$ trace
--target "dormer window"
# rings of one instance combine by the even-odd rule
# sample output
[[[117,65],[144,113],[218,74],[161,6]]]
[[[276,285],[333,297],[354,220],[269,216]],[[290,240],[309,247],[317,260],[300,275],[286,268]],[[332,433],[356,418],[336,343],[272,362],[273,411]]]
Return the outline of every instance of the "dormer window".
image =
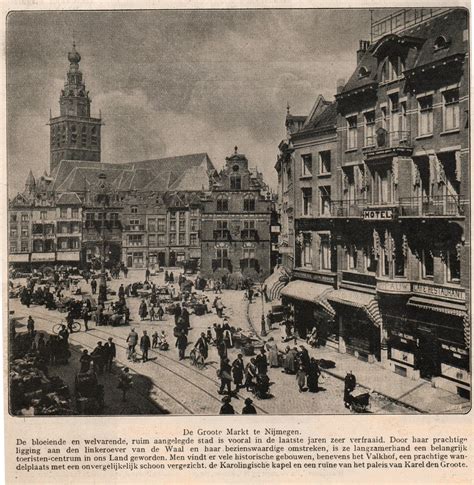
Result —
[[[404,60],[398,56],[391,56],[386,59],[382,68],[382,82],[387,82],[395,80],[401,77],[405,68]]]
[[[447,38],[443,36],[439,36],[435,41],[434,46],[435,51],[438,50],[448,47],[450,43]]]
[[[368,76],[369,74],[369,70],[364,66],[362,66],[359,70],[359,75],[358,73],[359,78],[363,78]]]

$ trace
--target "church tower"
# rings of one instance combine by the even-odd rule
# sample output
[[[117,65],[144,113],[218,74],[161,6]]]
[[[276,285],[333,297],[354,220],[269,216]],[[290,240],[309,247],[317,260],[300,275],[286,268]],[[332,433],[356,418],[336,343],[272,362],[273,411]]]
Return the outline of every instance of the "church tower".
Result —
[[[83,81],[82,73],[79,69],[80,55],[76,50],[74,42],[72,51],[68,53],[68,59],[70,63],[66,81],[61,93],[59,102],[60,106],[60,116],[50,119],[50,172],[53,172],[61,160],[76,160],[100,162],[101,154],[101,119],[91,117],[90,112],[91,99]]]

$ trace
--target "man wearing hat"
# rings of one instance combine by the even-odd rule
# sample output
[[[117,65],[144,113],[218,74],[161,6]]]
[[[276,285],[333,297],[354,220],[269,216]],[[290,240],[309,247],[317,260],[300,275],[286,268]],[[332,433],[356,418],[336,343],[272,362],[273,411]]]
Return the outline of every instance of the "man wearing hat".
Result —
[[[242,414],[257,414],[256,410],[252,403],[253,403],[252,399],[248,398],[246,398],[245,401],[245,405],[242,410]]]
[[[230,396],[225,396],[222,400],[223,404],[220,410],[219,414],[223,415],[224,414],[235,414],[235,413],[234,409],[230,403],[231,399]]]

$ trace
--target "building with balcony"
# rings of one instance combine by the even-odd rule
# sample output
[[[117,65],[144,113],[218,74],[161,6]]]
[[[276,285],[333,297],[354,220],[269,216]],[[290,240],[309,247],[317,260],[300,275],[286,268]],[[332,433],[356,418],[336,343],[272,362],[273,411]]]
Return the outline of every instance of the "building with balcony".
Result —
[[[247,159],[244,154],[239,154],[236,146],[235,153],[226,158],[226,165],[219,173],[215,170],[209,173],[209,190],[202,199],[201,236],[201,273],[206,277],[220,277],[224,274],[240,272],[253,278],[262,280],[271,273],[271,226],[274,221],[274,202],[261,174],[257,170],[249,169]]]
[[[470,185],[468,123],[469,88],[467,12],[461,9],[440,9],[427,15],[405,10],[406,22],[400,27],[400,13],[380,20],[385,26],[397,19],[397,30],[360,42],[354,72],[346,83],[338,83],[335,106],[335,134],[331,141],[335,155],[331,160],[331,173],[324,182],[319,168],[314,182],[314,149],[319,143],[314,139],[300,149],[299,140],[306,139],[304,125],[289,138],[288,146],[292,148],[294,193],[295,263],[292,282],[282,291],[283,299],[313,299],[312,311],[306,306],[305,314],[300,316],[295,305],[295,319],[320,326],[323,339],[358,358],[372,362],[379,361],[388,368],[405,377],[430,379],[434,385],[465,395],[470,393],[469,355],[470,351],[470,272],[469,249],[470,230],[468,205]],[[321,278],[321,269],[335,275],[333,280]],[[372,26],[373,33],[385,28],[375,22]]]

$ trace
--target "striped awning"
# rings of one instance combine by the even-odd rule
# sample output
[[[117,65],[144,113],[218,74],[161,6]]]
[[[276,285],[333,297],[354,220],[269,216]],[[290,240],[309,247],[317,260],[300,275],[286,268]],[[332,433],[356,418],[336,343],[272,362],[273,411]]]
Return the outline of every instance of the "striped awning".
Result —
[[[444,313],[464,318],[466,314],[466,305],[459,303],[449,302],[414,296],[409,299],[407,304],[412,307]]]
[[[300,280],[293,280],[280,292],[282,297],[304,301],[320,305],[326,312],[329,316],[334,317],[336,312],[327,300],[327,295],[333,291],[333,287],[331,286]]]
[[[378,327],[382,327],[382,318],[379,307],[378,302],[373,294],[369,294],[351,290],[343,289],[338,289],[328,293],[327,298],[330,302],[334,302],[343,305],[351,306],[363,310],[367,315],[371,322]]]

